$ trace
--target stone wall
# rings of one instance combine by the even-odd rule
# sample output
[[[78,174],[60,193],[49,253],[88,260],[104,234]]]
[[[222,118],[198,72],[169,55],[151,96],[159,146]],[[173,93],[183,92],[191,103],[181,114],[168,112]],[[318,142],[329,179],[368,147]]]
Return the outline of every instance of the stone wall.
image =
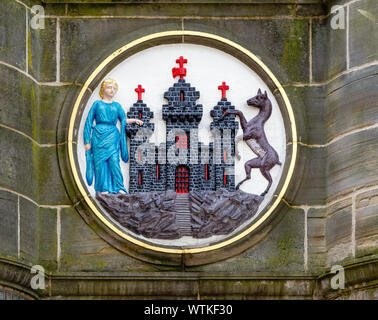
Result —
[[[350,0],[328,1],[315,0],[259,1],[207,1],[206,5],[198,1],[156,1],[152,4],[126,0],[115,3],[105,0],[99,2],[58,0],[2,0],[0,14],[0,221],[0,285],[23,292],[29,298],[81,297],[238,298],[266,298],[272,297],[377,299],[378,289],[374,284],[378,271],[378,194],[377,55],[377,23],[378,3],[374,0]],[[155,32],[181,29],[208,32],[228,38],[252,51],[273,71],[283,85],[293,106],[298,127],[299,153],[295,177],[297,186],[288,191],[280,207],[281,213],[269,226],[252,237],[241,254],[220,262],[194,267],[183,266],[179,268],[146,263],[118,251],[99,237],[95,229],[87,225],[74,208],[83,199],[69,197],[71,186],[63,183],[63,177],[71,175],[66,161],[67,147],[65,124],[69,115],[62,113],[73,103],[83,83],[98,64],[111,53],[125,44],[142,36]],[[47,270],[47,289],[36,292],[30,288],[30,266],[40,264]],[[344,265],[346,275],[346,288],[338,291],[329,288],[330,269],[335,264]],[[31,6],[42,3],[46,11],[45,28],[40,30],[29,28],[32,19]],[[332,30],[330,7],[336,4],[341,5],[346,17],[345,29]]]

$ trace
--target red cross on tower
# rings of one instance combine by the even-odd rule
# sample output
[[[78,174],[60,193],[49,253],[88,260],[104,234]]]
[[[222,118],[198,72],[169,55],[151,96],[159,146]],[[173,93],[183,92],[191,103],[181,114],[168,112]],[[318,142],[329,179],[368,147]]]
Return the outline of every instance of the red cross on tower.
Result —
[[[225,98],[226,98],[226,91],[229,90],[229,86],[225,84],[227,83],[223,82],[221,86],[218,86],[218,89],[222,91],[222,99]]]
[[[180,56],[180,58],[176,60],[176,63],[179,63],[180,68],[173,68],[172,71],[173,77],[180,76],[180,79],[183,79],[184,76],[186,76],[186,68],[183,67],[184,63],[187,63],[187,59],[184,59],[183,56]]]
[[[141,85],[137,85],[139,86],[135,89],[135,92],[139,93],[138,94],[138,100],[142,100],[142,93],[146,92],[145,91],[144,87],[143,89]]]

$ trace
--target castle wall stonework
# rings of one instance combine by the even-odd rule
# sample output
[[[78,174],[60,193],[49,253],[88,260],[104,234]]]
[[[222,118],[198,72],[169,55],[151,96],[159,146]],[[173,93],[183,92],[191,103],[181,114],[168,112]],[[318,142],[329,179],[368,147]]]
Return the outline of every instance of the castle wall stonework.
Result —
[[[237,4],[233,1],[192,1],[183,3],[157,0],[152,4],[135,1],[93,3],[89,1],[35,0],[2,0],[0,14],[0,164],[0,299],[107,298],[200,298],[257,299],[262,298],[337,299],[378,299],[378,253],[378,147],[377,28],[378,2],[374,0],[323,0],[250,1]],[[277,209],[281,212],[266,226],[251,236],[237,248],[230,246],[230,252],[239,252],[230,258],[219,257],[218,262],[190,267],[190,256],[182,255],[181,266],[176,266],[150,263],[119,251],[98,235],[102,232],[90,218],[84,220],[75,209],[84,202],[75,185],[64,182],[72,180],[67,151],[68,114],[85,82],[96,67],[113,52],[128,43],[148,34],[170,30],[189,30],[207,32],[230,39],[258,55],[283,85],[293,107],[298,131],[298,141],[289,142],[298,145],[298,156],[293,181]],[[32,265],[42,265],[46,271],[46,290],[33,290],[30,286]],[[331,289],[332,268],[337,264],[345,269],[345,289]],[[43,5],[46,15],[44,29],[33,29],[31,6]],[[333,5],[340,5],[345,12],[345,29],[332,29],[331,24],[334,14],[330,12]],[[164,183],[170,177],[162,175]]]

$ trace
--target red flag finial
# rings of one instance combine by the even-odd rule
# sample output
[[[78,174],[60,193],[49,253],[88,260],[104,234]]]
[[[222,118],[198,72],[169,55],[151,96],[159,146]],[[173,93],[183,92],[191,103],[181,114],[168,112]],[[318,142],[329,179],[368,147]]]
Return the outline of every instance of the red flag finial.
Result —
[[[137,88],[136,87],[135,92],[139,93],[138,94],[138,100],[142,100],[142,93],[146,92],[145,91],[145,89],[139,84]]]
[[[176,63],[179,63],[179,68],[173,68],[172,71],[173,77],[180,76],[180,79],[183,79],[184,76],[186,76],[186,68],[183,67],[184,64],[187,63],[188,60],[183,58],[183,56],[180,56],[180,58],[176,60]]]
[[[218,86],[218,89],[222,91],[222,99],[225,98],[226,98],[226,91],[229,90],[229,86],[225,84],[227,83],[223,82],[221,86]]]

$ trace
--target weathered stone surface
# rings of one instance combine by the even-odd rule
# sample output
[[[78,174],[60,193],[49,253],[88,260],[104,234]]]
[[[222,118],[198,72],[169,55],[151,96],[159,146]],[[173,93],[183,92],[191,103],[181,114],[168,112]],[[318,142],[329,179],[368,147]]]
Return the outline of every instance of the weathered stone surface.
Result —
[[[359,1],[350,5],[349,30],[350,30],[349,35],[350,36],[349,45],[350,66],[352,67],[361,65],[369,62],[376,61],[378,56],[378,25],[377,21],[378,11],[378,3],[374,0],[362,0],[364,1]]]
[[[309,3],[305,3],[301,4],[299,2],[295,8],[296,12],[296,16],[302,16],[309,17],[318,16],[323,17],[326,13],[326,11],[323,5],[321,5],[313,3],[314,4]]]
[[[373,253],[377,253],[378,249],[378,190],[373,190],[359,194],[356,198],[356,255],[361,256],[368,255]]]
[[[110,271],[114,272],[119,271],[152,271],[156,270],[154,266],[140,262],[120,252],[109,245],[95,234],[88,225],[87,226],[78,213],[72,208],[67,208],[61,210],[61,271]]]
[[[72,204],[65,190],[65,187],[61,178],[58,164],[57,153],[56,147],[48,147],[44,148],[38,148],[38,198],[39,204],[64,205],[70,205]]]
[[[46,286],[47,290],[33,290],[31,287],[31,280],[33,276],[31,272],[31,264],[26,264],[25,262],[17,260],[13,258],[0,258],[0,275],[1,283],[7,285],[7,286],[0,288],[7,291],[15,291],[15,293],[19,293],[27,299],[32,299],[30,300],[38,299],[40,295],[45,297],[49,287],[48,281],[45,281]],[[8,285],[17,290],[7,288]],[[47,278],[45,274],[45,280]]]
[[[291,4],[301,4],[303,5],[316,4],[320,5],[322,2],[322,0],[251,0],[229,0],[226,2],[233,3],[251,3],[255,4],[256,3],[284,5]],[[44,0],[44,2],[53,4],[58,3],[83,3],[90,2],[87,0]],[[91,3],[114,3],[114,0],[90,0]],[[177,3],[177,0],[155,0],[154,2],[158,4],[161,3]],[[185,3],[194,4],[200,4],[204,1],[198,0],[187,0],[185,1],[180,1]],[[131,4],[138,3],[138,0],[122,0],[123,3]],[[208,0],[207,3],[214,3],[221,4],[225,2],[221,0]],[[23,2],[28,1],[33,1],[31,0],[23,0]]]
[[[44,29],[36,29],[30,28],[29,31],[30,40],[29,55],[29,73],[36,79],[41,82],[56,82],[56,28],[57,30],[56,19],[52,19],[44,18]],[[29,22],[35,15],[29,11]]]
[[[39,264],[43,266],[46,270],[53,271],[57,270],[57,246],[58,242],[57,215],[57,211],[60,209],[46,208],[39,208],[39,217],[38,221],[39,225],[38,237],[39,251]]]
[[[68,12],[68,4],[62,3],[48,3],[44,2],[45,10],[45,11],[47,15],[56,16],[67,16]]]
[[[18,254],[18,196],[9,192],[0,190],[0,255],[5,257],[10,256],[17,258]]]
[[[91,5],[83,3],[73,3],[68,6],[68,15],[75,16],[129,16],[133,17],[138,16],[159,16],[178,17],[183,16],[194,17],[224,17],[231,16],[233,17],[280,16],[295,14],[300,16],[322,14],[323,12],[322,8],[317,5],[303,5],[301,6],[287,5],[278,6],[270,3],[265,4],[261,3],[240,3],[236,6],[229,2],[221,2],[216,4],[212,4],[208,1],[204,3],[191,4],[186,1],[183,3],[146,3],[142,6],[136,3],[116,3],[112,5],[101,3]]]
[[[31,137],[36,138],[36,124],[37,92],[38,88],[33,81],[21,73],[4,65],[0,65],[0,115],[0,123],[22,132]]]
[[[361,297],[359,298],[367,297],[368,295],[362,292],[371,292],[371,288],[376,289],[375,283],[376,283],[378,267],[377,269],[378,262],[377,257],[372,256],[370,259],[363,258],[355,260],[344,265],[345,283],[345,290],[336,290],[331,287],[332,283],[331,281],[335,274],[331,272],[331,268],[327,268],[327,272],[322,274],[318,279],[317,293],[315,291],[315,297],[325,299],[344,299],[350,297]],[[373,297],[375,294],[369,296]]]
[[[42,144],[53,144],[67,142],[67,134],[70,114],[62,114],[63,105],[69,105],[72,109],[74,105],[74,100],[77,96],[81,87],[74,85],[65,85],[63,86],[43,86],[39,87],[38,126],[38,141]],[[64,126],[58,128],[58,122],[61,116],[64,118]]]
[[[325,148],[321,148],[315,147],[313,148],[301,145],[298,145],[298,153],[296,166],[291,182],[292,186],[298,184],[296,192],[292,192],[291,187],[285,197],[285,198],[291,205],[315,205],[324,204],[327,198],[326,175],[327,174],[325,169],[327,160],[327,154]]]
[[[378,146],[378,128],[366,130],[354,134],[348,135],[328,146],[327,151],[328,156],[327,173],[328,196],[330,199],[337,198],[338,195],[352,192],[355,188],[375,184],[377,184],[378,178],[377,179],[378,160],[376,153]]]
[[[27,300],[23,295],[16,291],[10,288],[5,288],[7,287],[0,286],[0,301],[5,300]]]
[[[68,150],[67,143],[62,143],[56,147],[57,152],[57,156],[59,164],[59,170],[60,170],[59,174],[63,182],[61,182],[64,186],[67,196],[70,200],[70,204],[75,204],[83,200],[83,196],[77,186],[71,169],[71,165],[69,161],[68,154]]]
[[[26,262],[34,264],[38,263],[39,257],[39,230],[38,207],[33,203],[21,197],[19,201],[20,205],[19,212],[20,210],[20,258]]]
[[[374,288],[366,288],[368,289],[356,290],[348,293],[346,292],[342,295],[338,297],[337,296],[337,300],[378,300],[378,289]]]
[[[227,260],[203,266],[190,268],[196,271],[229,272],[304,272],[304,212],[300,209],[289,209],[285,214],[281,221],[258,243],[253,247],[247,250],[243,253],[237,256]]]
[[[327,257],[326,265],[329,266],[339,263],[352,256],[352,199],[348,199],[336,203],[327,209],[326,235]]]
[[[327,9],[327,12],[330,12],[331,7],[337,5],[344,5],[348,3],[349,2],[351,1],[347,0],[329,0],[325,2],[324,1],[324,5]]]
[[[41,5],[41,0],[18,0],[18,2],[22,2],[23,3],[29,7],[31,7],[35,5]]]
[[[313,19],[312,22],[312,81],[317,82],[322,81],[327,78],[328,74],[329,56],[329,50],[328,52],[329,44],[328,40],[329,36],[329,23],[328,19]],[[326,42],[328,46],[325,45]]]
[[[0,61],[10,64],[25,71],[26,63],[26,9],[21,5],[12,0],[5,0],[1,2],[0,19]]]
[[[277,294],[282,298],[294,297],[294,299],[312,299],[313,292],[315,283],[311,280],[298,277],[292,277],[290,280],[286,279],[285,280],[272,277],[266,278],[263,277],[259,278],[249,278],[247,275],[239,277],[233,277],[228,275],[221,281],[211,278],[200,282],[199,291],[202,299],[236,299],[240,300],[253,299],[273,299]]]
[[[378,118],[378,82],[377,80],[378,66],[372,66],[361,70],[346,74],[331,82],[327,89],[327,93],[325,115],[325,122],[324,124],[327,129],[327,142],[341,135],[356,129],[375,124]]]
[[[309,76],[309,46],[308,42],[309,24],[308,20],[237,20],[185,19],[184,24],[185,30],[192,30],[212,33],[229,39],[243,46],[259,57],[277,77],[281,83],[292,82],[308,82]]]
[[[326,129],[324,125],[324,100],[326,96],[326,90],[324,86],[316,87],[301,87],[287,86],[285,89],[294,111],[297,130],[298,140],[299,141],[306,144],[324,144],[326,137]]]
[[[76,297],[80,296],[93,297],[100,297],[106,299],[191,299],[196,299],[198,295],[198,280],[191,275],[187,276],[182,274],[174,273],[159,273],[158,275],[141,271],[137,273],[117,273],[120,275],[113,278],[112,273],[102,274],[108,277],[106,281],[102,280],[102,286],[98,285],[97,279],[88,279],[82,278],[72,283],[72,278],[68,277],[62,277],[53,282],[52,291],[53,296],[67,296]]]
[[[22,135],[6,128],[0,127],[0,131],[3,138],[0,141],[0,150],[2,162],[0,169],[1,185],[8,188],[19,192],[37,201],[44,204],[71,204],[67,197],[63,183],[60,177],[58,165],[56,148],[52,147],[39,147],[29,139]]]
[[[37,147],[29,139],[18,133],[0,126],[0,157],[1,161],[0,172],[0,186],[13,190],[36,200],[38,192],[38,180],[34,169],[38,161]]]
[[[66,82],[78,82],[83,83],[100,63],[112,53],[130,42],[143,36],[153,33],[170,30],[181,30],[181,20],[175,19],[170,20],[152,19],[63,19],[61,23],[61,81]],[[93,29],[102,30],[98,33],[94,33]]]
[[[346,70],[347,65],[346,56],[346,29],[332,29],[330,25],[333,14],[327,19],[312,19],[312,64],[313,82],[323,82]]]
[[[322,269],[325,265],[327,248],[326,245],[326,209],[316,209],[312,208],[308,210],[307,217],[307,227],[308,263],[308,267],[310,271],[318,270]]]

